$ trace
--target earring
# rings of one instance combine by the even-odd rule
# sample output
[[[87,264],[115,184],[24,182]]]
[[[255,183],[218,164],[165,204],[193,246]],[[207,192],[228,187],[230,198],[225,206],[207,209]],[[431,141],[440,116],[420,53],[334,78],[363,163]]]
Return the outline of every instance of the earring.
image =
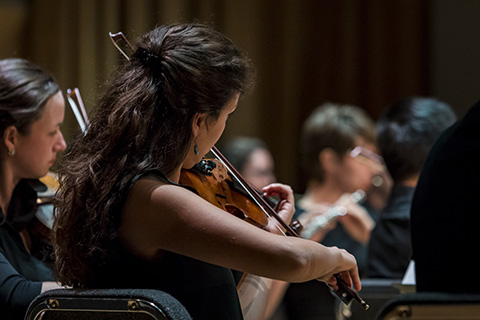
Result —
[[[197,145],[195,142],[194,149],[194,154],[197,155],[199,154],[199,150]]]
[[[10,156],[14,156],[15,154],[15,149],[13,148],[8,150],[8,155]]]

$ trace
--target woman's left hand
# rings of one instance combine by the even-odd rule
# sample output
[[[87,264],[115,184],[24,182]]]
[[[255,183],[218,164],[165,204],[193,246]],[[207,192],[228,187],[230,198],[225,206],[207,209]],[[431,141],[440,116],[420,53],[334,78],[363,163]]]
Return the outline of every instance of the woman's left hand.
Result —
[[[266,197],[278,196],[280,199],[275,208],[275,210],[280,218],[287,224],[290,224],[295,210],[293,191],[291,187],[287,185],[279,183],[273,183],[261,189]],[[270,232],[278,234],[284,233],[278,228],[283,229],[274,217],[270,217],[266,229]]]

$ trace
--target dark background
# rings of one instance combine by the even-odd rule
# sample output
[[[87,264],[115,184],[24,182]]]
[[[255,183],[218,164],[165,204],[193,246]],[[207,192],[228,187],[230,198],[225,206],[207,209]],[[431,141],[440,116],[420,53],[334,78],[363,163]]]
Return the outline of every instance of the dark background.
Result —
[[[63,90],[78,87],[81,91],[88,110],[92,109],[105,81],[122,58],[110,42],[108,32],[123,31],[132,43],[136,37],[160,24],[198,20],[212,25],[227,35],[251,58],[257,69],[258,81],[253,91],[242,99],[220,143],[238,135],[256,136],[266,141],[275,157],[278,180],[292,185],[297,192],[303,192],[304,182],[298,162],[298,137],[302,122],[315,107],[327,101],[361,106],[375,121],[387,105],[402,97],[414,95],[434,96],[450,104],[460,117],[480,96],[480,85],[478,81],[480,48],[480,0],[400,0],[396,1],[374,0],[201,0],[156,1],[150,0],[29,0],[0,0],[0,58],[25,57],[54,73]],[[67,141],[77,128],[72,112],[68,110],[63,128]]]

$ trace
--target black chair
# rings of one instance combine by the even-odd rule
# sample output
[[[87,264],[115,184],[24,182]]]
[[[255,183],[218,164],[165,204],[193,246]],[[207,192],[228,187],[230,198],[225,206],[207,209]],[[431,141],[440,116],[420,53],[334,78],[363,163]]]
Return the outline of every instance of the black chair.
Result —
[[[60,319],[71,320],[110,320],[114,319],[137,320],[191,320],[191,317],[181,303],[170,295],[162,291],[146,289],[55,289],[43,293],[36,297],[29,307],[26,314],[25,320],[56,320]]]
[[[441,293],[412,293],[401,295],[387,302],[382,308],[378,314],[377,319],[382,320],[411,319],[411,320],[420,319],[424,320],[453,319],[480,319],[480,294],[463,294]]]

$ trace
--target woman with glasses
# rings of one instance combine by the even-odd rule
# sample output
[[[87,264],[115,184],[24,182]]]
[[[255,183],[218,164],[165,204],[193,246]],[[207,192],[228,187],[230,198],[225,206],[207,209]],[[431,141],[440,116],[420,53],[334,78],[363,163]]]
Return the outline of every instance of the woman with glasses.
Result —
[[[0,313],[3,319],[23,319],[26,309],[35,296],[48,289],[58,287],[54,279],[52,270],[42,261],[33,255],[35,250],[30,226],[34,221],[37,208],[37,192],[43,186],[38,179],[46,175],[54,163],[58,152],[65,150],[66,146],[60,129],[64,116],[64,99],[53,77],[34,64],[24,59],[0,59],[0,130],[2,134],[2,145],[0,151]]]
[[[303,126],[301,141],[301,158],[307,181],[306,191],[297,203],[297,216],[304,226],[304,233],[311,239],[328,246],[336,246],[346,249],[356,257],[361,272],[365,265],[366,245],[375,223],[368,211],[357,202],[361,200],[355,197],[359,195],[368,197],[368,192],[372,187],[372,179],[382,172],[383,164],[376,147],[376,131],[374,123],[363,110],[352,106],[327,103],[314,110]],[[326,288],[310,281],[306,283],[290,285],[284,298],[284,306],[289,319],[309,319],[313,318],[334,319],[334,298]],[[313,224],[333,212],[338,216],[328,223],[323,223],[311,232]]]

